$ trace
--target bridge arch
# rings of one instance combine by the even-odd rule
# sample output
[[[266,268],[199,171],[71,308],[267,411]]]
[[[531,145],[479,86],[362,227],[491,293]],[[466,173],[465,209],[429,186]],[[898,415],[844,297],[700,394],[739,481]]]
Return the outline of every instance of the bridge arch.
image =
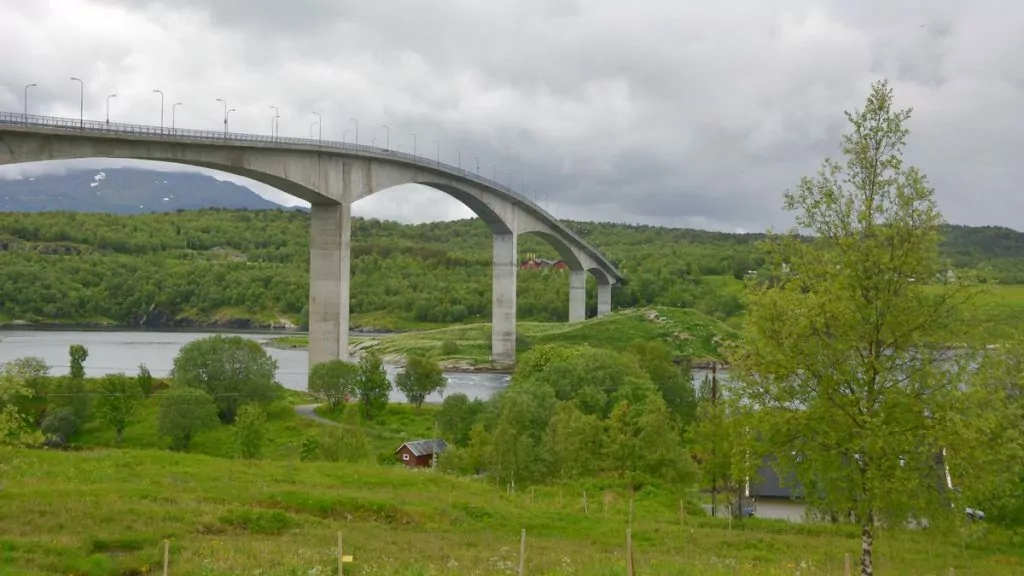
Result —
[[[520,234],[537,233],[555,248],[571,268],[570,320],[582,318],[586,271],[594,275],[598,283],[599,315],[610,310],[610,288],[621,276],[608,260],[535,204],[506,187],[459,168],[436,163],[417,156],[367,146],[310,140],[90,122],[0,112],[0,165],[35,161],[92,158],[111,158],[161,161],[222,171],[265,184],[311,203],[310,252],[310,364],[348,355],[348,316],[352,203],[375,193],[402,184],[420,183],[443,192],[467,206],[489,226],[493,234],[492,355],[495,361],[508,362],[515,360],[515,331],[517,239]]]

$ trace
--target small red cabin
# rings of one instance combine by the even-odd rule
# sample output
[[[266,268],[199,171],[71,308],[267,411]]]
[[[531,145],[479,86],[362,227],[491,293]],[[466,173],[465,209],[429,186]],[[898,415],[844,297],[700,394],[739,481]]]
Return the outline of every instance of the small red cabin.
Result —
[[[430,467],[434,456],[443,453],[447,447],[447,443],[442,439],[422,439],[403,443],[395,452],[398,458],[408,467]]]

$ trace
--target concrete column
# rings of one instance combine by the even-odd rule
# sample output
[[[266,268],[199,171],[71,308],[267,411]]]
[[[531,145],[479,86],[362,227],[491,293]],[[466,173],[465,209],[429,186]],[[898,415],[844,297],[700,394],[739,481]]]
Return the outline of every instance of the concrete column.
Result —
[[[602,316],[609,313],[611,310],[611,292],[612,284],[603,284],[599,283],[597,287],[597,316]]]
[[[494,234],[493,239],[492,323],[492,360],[496,362],[515,362],[516,327],[517,237],[513,234]]]
[[[310,368],[318,363],[335,359],[348,359],[350,255],[351,225],[351,207],[347,204],[333,205],[313,205],[311,209],[310,250],[309,341],[308,361]]]
[[[572,323],[582,321],[586,319],[586,271],[571,271],[570,276],[569,299],[569,322]]]

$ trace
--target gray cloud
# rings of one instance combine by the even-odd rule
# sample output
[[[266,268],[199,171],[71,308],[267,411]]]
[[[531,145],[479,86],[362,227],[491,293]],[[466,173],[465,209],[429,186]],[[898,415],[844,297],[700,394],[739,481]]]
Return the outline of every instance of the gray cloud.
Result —
[[[383,123],[391,126],[391,145],[410,152],[415,131],[420,154],[433,156],[440,140],[442,159],[454,163],[459,148],[463,163],[489,175],[496,164],[499,178],[548,203],[560,217],[750,230],[788,225],[789,217],[781,212],[781,192],[815,170],[823,157],[836,154],[844,110],[860,105],[872,80],[889,76],[901,106],[915,107],[908,158],[929,174],[948,220],[965,223],[992,223],[1024,228],[1016,216],[1024,207],[1016,184],[1024,178],[1024,70],[1017,62],[1024,49],[1024,6],[990,0],[965,3],[948,0],[739,0],[718,4],[639,0],[625,4],[611,0],[466,0],[359,2],[352,0],[56,0],[46,3],[0,0],[0,53],[19,55],[0,62],[0,110],[22,109],[22,85],[39,81],[29,100],[35,113],[77,116],[77,86],[66,79],[73,74],[87,79],[86,116],[102,119],[104,96],[117,91],[111,110],[119,121],[158,123],[160,99],[150,90],[164,88],[169,102],[184,101],[178,121],[186,127],[218,129],[222,113],[217,97],[231,102],[233,131],[268,132],[272,103],[281,107],[283,134],[306,136],[315,109],[324,115],[324,138],[353,138],[358,117],[360,141],[384,140]],[[466,217],[468,210],[436,193],[417,187],[391,190],[357,204],[356,213],[407,220]],[[272,198],[276,192],[253,187]]]

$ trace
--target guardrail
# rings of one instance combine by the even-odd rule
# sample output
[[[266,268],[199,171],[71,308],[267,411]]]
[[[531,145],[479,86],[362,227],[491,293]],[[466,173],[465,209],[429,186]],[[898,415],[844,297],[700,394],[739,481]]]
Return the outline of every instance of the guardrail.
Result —
[[[353,143],[317,139],[271,136],[220,131],[211,131],[98,121],[6,112],[0,111],[0,125],[36,126],[73,134],[92,132],[161,138],[181,142],[236,144],[241,145],[256,143],[283,148],[320,149],[369,155],[385,159],[394,159],[432,169],[471,181],[505,193],[539,213],[547,217],[558,230],[576,241],[596,259],[620,276],[614,265],[576,234],[523,194],[504,184],[463,168],[417,155],[379,147]]]

